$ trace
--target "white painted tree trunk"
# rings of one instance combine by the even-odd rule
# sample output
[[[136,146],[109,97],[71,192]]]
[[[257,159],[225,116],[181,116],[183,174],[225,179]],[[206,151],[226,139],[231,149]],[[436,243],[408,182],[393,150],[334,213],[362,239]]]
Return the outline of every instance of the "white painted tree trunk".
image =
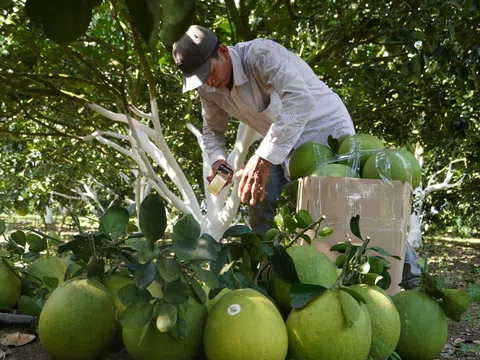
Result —
[[[164,138],[157,109],[156,99],[152,98],[151,103],[152,114],[147,114],[130,105],[130,112],[153,123],[153,128],[132,117],[130,113],[114,113],[96,104],[90,104],[89,107],[96,112],[111,120],[125,125],[125,134],[99,130],[83,138],[84,142],[95,140],[105,145],[112,147],[122,154],[131,158],[138,167],[137,181],[141,182],[147,180],[151,187],[172,206],[184,214],[192,214],[200,225],[203,232],[207,233],[219,240],[226,229],[230,226],[236,215],[240,202],[237,192],[239,182],[234,178],[233,186],[222,191],[218,197],[212,196],[207,190],[208,184],[206,178],[210,169],[210,162],[204,150],[204,146],[200,131],[190,123],[186,126],[196,137],[199,145],[203,152],[204,189],[206,204],[206,213],[202,212],[202,207],[186,177],[184,171],[179,165]],[[259,136],[255,131],[243,124],[239,124],[235,145],[227,160],[236,172],[243,167],[248,149]],[[146,194],[138,189],[135,194],[138,207]],[[169,177],[176,189],[168,189],[163,177]],[[157,165],[164,171],[159,175],[154,169],[153,164]],[[124,146],[125,142],[129,143],[128,147]]]
[[[425,198],[431,193],[461,185],[466,174],[462,174],[456,182],[451,183],[453,176],[453,164],[459,162],[465,162],[465,159],[457,159],[450,162],[449,165],[438,171],[429,178],[426,188],[422,189],[421,185],[414,192],[414,199],[413,211],[410,217],[410,228],[407,240],[415,249],[423,245],[422,236],[422,229],[423,227],[422,222],[424,211],[423,207]],[[436,183],[437,176],[446,171],[445,179],[441,182]]]

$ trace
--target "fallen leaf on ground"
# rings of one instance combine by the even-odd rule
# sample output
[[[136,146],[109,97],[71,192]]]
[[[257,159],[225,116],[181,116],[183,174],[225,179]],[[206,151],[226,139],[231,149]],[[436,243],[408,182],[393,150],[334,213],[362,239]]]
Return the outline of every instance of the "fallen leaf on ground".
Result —
[[[1,350],[0,348],[0,360],[2,360],[6,359],[7,355],[11,355],[12,354],[10,350],[6,349],[8,350]]]
[[[22,346],[30,342],[35,339],[35,335],[20,333],[21,332],[17,332],[15,333],[3,335],[0,339],[0,344],[6,346],[15,346],[17,347]]]

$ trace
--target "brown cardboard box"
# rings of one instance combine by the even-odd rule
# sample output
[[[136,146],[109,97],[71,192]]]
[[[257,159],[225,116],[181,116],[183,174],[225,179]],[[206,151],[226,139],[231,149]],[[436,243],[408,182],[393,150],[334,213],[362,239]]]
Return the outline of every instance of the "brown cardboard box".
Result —
[[[389,259],[392,266],[390,273],[392,280],[388,293],[395,294],[401,289],[398,285],[402,280],[403,266],[410,215],[411,211],[412,189],[410,183],[398,181],[387,181],[372,179],[365,179],[326,177],[307,177],[300,180],[297,201],[297,211],[304,208],[316,219],[323,215],[327,216],[321,225],[333,228],[333,235],[329,236],[325,243],[315,242],[315,246],[334,260],[338,254],[330,252],[330,246],[346,240],[348,235],[353,242],[361,242],[350,232],[350,220],[352,216],[360,215],[360,230],[363,238],[369,236],[371,240],[369,245],[379,246],[394,255],[400,256],[403,260]]]

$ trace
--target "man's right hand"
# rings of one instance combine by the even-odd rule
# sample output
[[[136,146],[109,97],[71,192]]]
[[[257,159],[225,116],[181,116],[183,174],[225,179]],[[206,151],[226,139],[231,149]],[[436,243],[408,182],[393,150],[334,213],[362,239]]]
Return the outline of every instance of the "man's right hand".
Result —
[[[221,160],[217,160],[212,166],[207,177],[207,181],[210,183],[213,179],[215,175],[217,170],[222,163],[225,164],[230,167],[228,164],[228,162],[226,160],[220,159]],[[232,182],[232,177],[234,176],[231,176],[225,185],[226,186]]]

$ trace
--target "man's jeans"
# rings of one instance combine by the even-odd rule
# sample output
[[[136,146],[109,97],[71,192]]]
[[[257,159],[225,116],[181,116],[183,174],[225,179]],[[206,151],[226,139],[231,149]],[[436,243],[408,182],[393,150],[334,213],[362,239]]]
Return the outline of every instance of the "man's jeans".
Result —
[[[275,204],[283,189],[288,182],[288,181],[285,177],[284,168],[280,165],[271,165],[266,187],[266,196],[263,202],[258,202],[253,206],[249,206],[249,221],[251,229],[258,234],[264,235],[270,227],[266,220],[273,220],[275,213]],[[407,283],[410,287],[415,287],[418,283],[421,271],[418,265],[418,260],[419,258],[412,246],[407,242],[406,252],[404,262],[403,279],[402,281]]]

